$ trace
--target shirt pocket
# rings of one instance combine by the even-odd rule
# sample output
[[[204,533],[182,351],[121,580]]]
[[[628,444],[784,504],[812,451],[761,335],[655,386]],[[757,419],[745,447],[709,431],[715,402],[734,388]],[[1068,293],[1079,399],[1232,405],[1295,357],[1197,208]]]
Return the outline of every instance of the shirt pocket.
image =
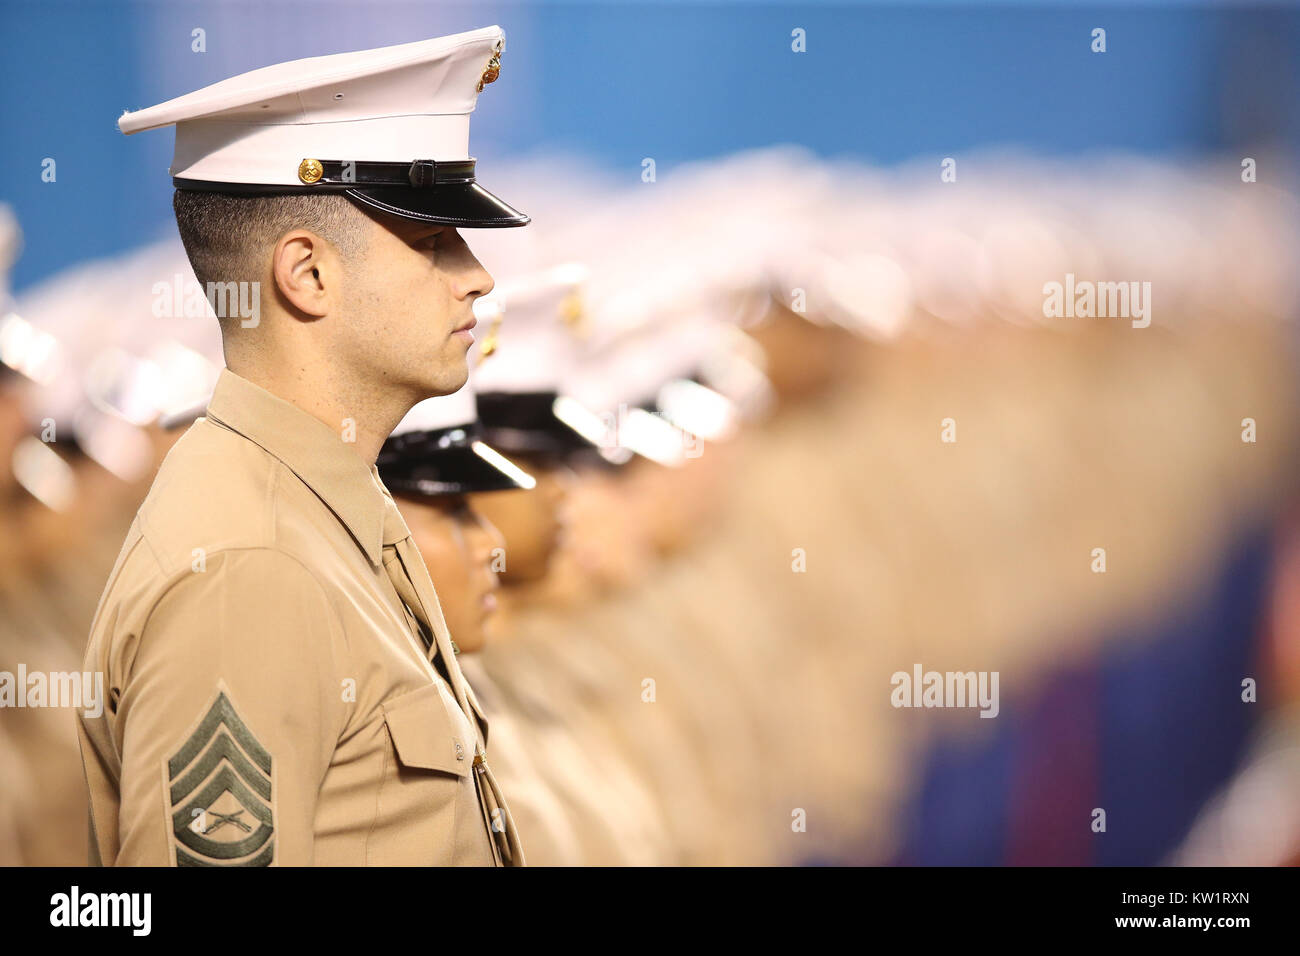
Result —
[[[473,738],[469,724],[451,694],[441,682],[424,686],[391,699],[382,705],[388,730],[399,762],[406,768],[439,771],[465,778],[470,771],[474,759]]]

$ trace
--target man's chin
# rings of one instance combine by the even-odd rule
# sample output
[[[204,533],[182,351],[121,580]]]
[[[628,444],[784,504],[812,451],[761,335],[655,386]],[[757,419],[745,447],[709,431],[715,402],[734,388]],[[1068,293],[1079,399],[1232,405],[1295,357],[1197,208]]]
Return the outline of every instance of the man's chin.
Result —
[[[469,378],[468,365],[463,355],[444,363],[436,369],[436,373],[428,383],[426,388],[430,397],[434,397],[446,395],[456,392],[465,385]]]

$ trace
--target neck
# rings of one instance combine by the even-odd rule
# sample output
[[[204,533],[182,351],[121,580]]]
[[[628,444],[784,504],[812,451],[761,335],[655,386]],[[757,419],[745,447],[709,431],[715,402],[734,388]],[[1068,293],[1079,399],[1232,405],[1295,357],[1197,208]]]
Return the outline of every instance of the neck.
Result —
[[[417,401],[401,391],[377,392],[370,384],[353,381],[351,377],[324,363],[285,363],[269,368],[262,364],[233,362],[228,358],[228,366],[231,371],[313,416],[329,427],[369,465],[374,464],[381,447],[401,419]]]

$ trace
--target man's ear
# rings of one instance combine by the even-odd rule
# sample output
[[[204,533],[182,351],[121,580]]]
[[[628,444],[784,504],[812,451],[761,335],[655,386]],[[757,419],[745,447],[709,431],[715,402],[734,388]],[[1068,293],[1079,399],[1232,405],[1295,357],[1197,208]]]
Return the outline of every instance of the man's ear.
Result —
[[[294,309],[308,317],[319,318],[327,314],[331,307],[331,298],[338,295],[341,272],[337,255],[326,241],[309,230],[295,229],[281,236],[272,252],[271,275],[277,290]]]

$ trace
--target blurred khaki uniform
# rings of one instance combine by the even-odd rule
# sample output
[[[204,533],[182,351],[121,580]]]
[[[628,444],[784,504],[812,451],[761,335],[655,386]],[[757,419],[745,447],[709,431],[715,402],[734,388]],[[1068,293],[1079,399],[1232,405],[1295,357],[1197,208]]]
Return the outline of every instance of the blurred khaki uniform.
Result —
[[[539,767],[544,755],[531,722],[520,719],[514,707],[508,706],[500,688],[484,669],[482,660],[475,655],[461,661],[462,670],[472,683],[480,703],[495,729],[492,760],[494,772],[510,796],[512,816],[528,847],[528,859],[531,866],[571,866],[585,863],[577,830],[579,825],[555,788],[548,784]]]
[[[426,568],[379,476],[333,430],[310,415],[227,370],[222,372],[206,417],[197,421],[168,455],[128,534],[92,625],[85,668],[103,672],[107,705],[101,718],[80,717],[79,733],[91,803],[92,863],[159,865],[523,865],[518,835],[484,759],[488,725],[459,669]]]
[[[587,646],[571,628],[572,618],[536,608],[511,621],[516,635],[502,645],[485,648],[482,664],[498,689],[503,711],[512,711],[527,728],[528,738],[543,785],[556,795],[568,811],[577,843],[577,862],[585,865],[640,866],[672,863],[669,838],[661,812],[623,752],[606,735],[606,726],[588,720],[577,697],[573,671],[560,664],[549,651],[565,637],[581,647]],[[532,862],[563,863],[563,858],[548,858]]]

